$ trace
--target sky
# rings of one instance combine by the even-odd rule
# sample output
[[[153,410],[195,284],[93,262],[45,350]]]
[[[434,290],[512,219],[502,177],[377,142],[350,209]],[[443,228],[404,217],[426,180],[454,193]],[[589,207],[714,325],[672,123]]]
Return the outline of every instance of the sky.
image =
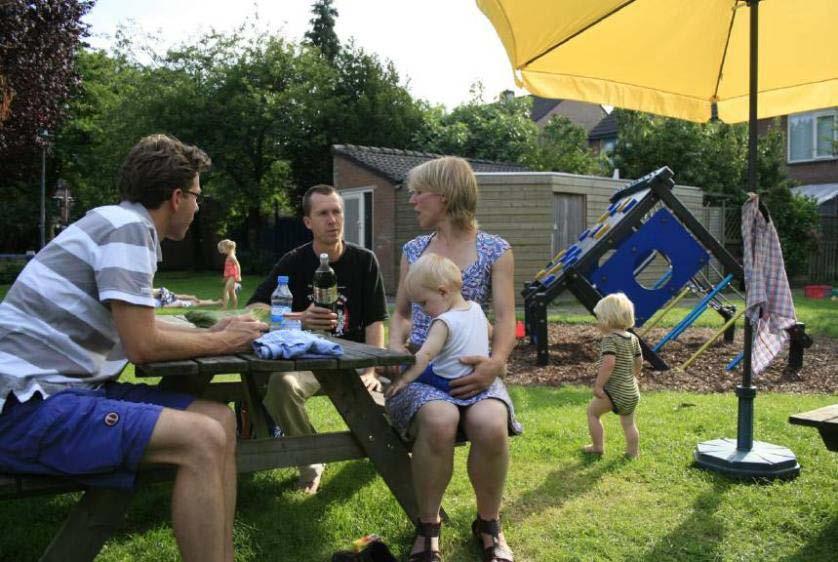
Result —
[[[335,0],[333,4],[339,12],[335,31],[343,44],[354,38],[356,45],[393,63],[413,97],[444,105],[450,109],[471,99],[471,87],[478,81],[482,82],[485,102],[494,99],[504,90],[524,91],[515,87],[512,70],[502,45],[492,26],[473,0]],[[188,42],[211,30],[229,31],[257,13],[260,25],[290,40],[299,41],[310,26],[312,0],[252,0],[248,1],[196,0],[98,0],[84,21],[90,25],[91,37],[87,40],[93,47],[108,49],[118,25],[158,36],[160,52],[183,41]]]

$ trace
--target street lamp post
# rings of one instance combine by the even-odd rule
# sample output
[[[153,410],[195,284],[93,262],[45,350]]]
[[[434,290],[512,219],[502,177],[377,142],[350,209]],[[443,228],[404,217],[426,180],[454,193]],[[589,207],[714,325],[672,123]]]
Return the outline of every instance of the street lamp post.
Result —
[[[40,239],[40,249],[46,245],[46,214],[45,210],[46,188],[46,150],[49,137],[49,133],[47,129],[41,129],[38,134],[39,139],[41,140],[42,156],[41,178],[40,191],[40,219],[39,223]]]

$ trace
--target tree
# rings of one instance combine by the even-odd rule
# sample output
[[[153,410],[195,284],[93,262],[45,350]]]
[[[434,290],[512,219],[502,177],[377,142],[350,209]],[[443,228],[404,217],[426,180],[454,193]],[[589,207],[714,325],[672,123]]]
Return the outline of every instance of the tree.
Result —
[[[602,167],[598,159],[589,149],[585,129],[573,124],[565,116],[555,116],[542,130],[533,122],[530,116],[532,101],[530,97],[501,97],[496,101],[488,104],[483,101],[482,86],[478,83],[472,89],[472,99],[447,114],[442,107],[426,106],[426,123],[414,136],[414,143],[425,151],[498,161],[519,163],[535,170],[547,170],[585,174],[599,173]]]
[[[88,28],[80,20],[92,7],[93,1],[53,0],[8,0],[0,3],[0,205],[4,209],[3,227],[0,236],[0,246],[4,251],[19,252],[34,248],[37,242],[38,190],[40,171],[41,142],[39,131],[48,130],[51,137],[64,119],[69,93],[80,84],[74,64],[74,57]],[[52,175],[48,169],[48,184],[52,183]]]
[[[80,21],[94,3],[88,0],[11,0],[0,4],[0,97],[0,161],[10,162],[36,151],[39,130],[55,130],[63,114],[64,103],[78,78],[73,65],[74,56],[82,37],[87,36],[87,26]],[[9,171],[3,166],[4,173]]]
[[[525,156],[531,149],[538,134],[538,127],[529,116],[531,101],[528,97],[504,97],[493,103],[484,103],[482,96],[482,86],[478,83],[472,88],[472,99],[446,114],[442,107],[427,107],[427,124],[414,135],[414,144],[423,150],[444,154],[454,154],[466,157],[508,162],[522,162]]]
[[[312,13],[314,17],[310,21],[311,29],[306,32],[304,36],[306,43],[318,48],[320,52],[330,64],[334,64],[341,48],[339,40],[335,31],[335,21],[339,14],[336,8],[333,7],[332,0],[316,0],[312,6]]]
[[[574,124],[565,116],[558,115],[552,117],[540,132],[536,139],[532,148],[523,158],[522,162],[533,170],[555,171],[578,174],[594,175],[602,174],[607,166],[605,159],[596,156],[589,147],[587,139],[587,133],[583,127]]]

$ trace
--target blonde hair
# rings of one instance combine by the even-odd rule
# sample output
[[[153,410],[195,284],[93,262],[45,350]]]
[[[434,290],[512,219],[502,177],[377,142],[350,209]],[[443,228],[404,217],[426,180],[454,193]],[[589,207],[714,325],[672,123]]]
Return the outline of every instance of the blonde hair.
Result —
[[[408,174],[406,183],[409,191],[422,190],[443,195],[447,200],[446,212],[454,226],[463,229],[478,229],[476,214],[478,198],[478,187],[476,178],[470,165],[465,159],[451,156],[447,156],[431,160],[413,168]]]
[[[409,299],[413,300],[419,289],[435,290],[441,287],[445,287],[453,291],[460,291],[462,286],[462,274],[454,262],[449,259],[434,253],[430,253],[422,256],[410,267],[404,281],[404,286]]]
[[[634,306],[630,299],[622,292],[619,292],[608,295],[600,300],[595,306],[593,311],[600,324],[608,328],[613,329],[626,330],[633,327],[635,323],[634,312]]]
[[[219,241],[217,245],[217,249],[219,253],[226,254],[229,247],[234,253],[236,249],[236,242],[229,239],[224,239]]]

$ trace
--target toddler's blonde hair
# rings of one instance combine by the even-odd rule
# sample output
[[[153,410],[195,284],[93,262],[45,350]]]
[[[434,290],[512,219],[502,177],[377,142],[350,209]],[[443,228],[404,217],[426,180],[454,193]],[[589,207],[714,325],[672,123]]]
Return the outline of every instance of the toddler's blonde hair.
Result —
[[[594,313],[600,324],[610,329],[626,330],[633,327],[635,323],[634,312],[634,306],[630,299],[622,292],[619,292],[608,295],[600,300],[594,308]]]
[[[224,239],[218,242],[217,247],[218,252],[223,254],[226,253],[228,248],[235,251],[236,247],[236,242],[229,239]]]
[[[410,267],[404,281],[404,285],[409,299],[413,301],[419,289],[435,290],[442,287],[455,291],[460,291],[462,286],[462,274],[454,262],[449,259],[434,253],[430,253],[422,256]]]

